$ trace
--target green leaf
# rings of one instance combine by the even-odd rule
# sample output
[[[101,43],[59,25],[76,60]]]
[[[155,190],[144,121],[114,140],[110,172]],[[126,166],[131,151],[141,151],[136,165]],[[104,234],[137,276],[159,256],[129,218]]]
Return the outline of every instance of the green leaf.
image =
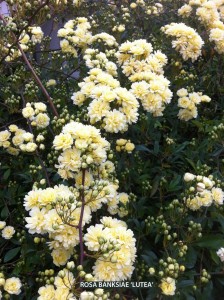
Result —
[[[204,287],[203,292],[202,294],[204,298],[202,299],[215,299],[212,297],[213,285],[211,281]]]
[[[138,151],[143,151],[151,153],[151,151],[144,145],[138,145],[134,148]]]
[[[158,177],[156,178],[155,179],[153,183],[152,188],[150,195],[151,198],[157,191],[159,186],[160,179]]]
[[[194,170],[196,170],[196,167],[194,163],[191,159],[187,158],[184,159],[191,165]]]
[[[155,253],[151,251],[146,251],[148,252],[144,252],[146,253],[142,255],[141,256],[148,265],[149,266],[155,265],[155,263],[156,263],[158,259]]]
[[[214,212],[212,212],[211,215],[213,219],[214,220],[219,222],[221,226],[223,231],[224,231],[224,216],[221,215],[221,214]]]
[[[190,279],[186,280],[183,280],[178,283],[178,288],[182,288],[190,286],[193,286],[194,285],[194,281]]]
[[[224,241],[223,236],[219,235],[214,235],[210,236],[206,236],[200,239],[201,240],[193,244],[201,248],[205,248],[213,250],[220,249],[218,248],[224,247]]]
[[[4,257],[4,262],[7,262],[11,260],[15,257],[16,257],[16,256],[20,251],[21,247],[17,247],[17,248],[12,249],[8,251]]]
[[[155,243],[156,245],[159,241],[161,237],[160,233],[159,235],[158,233],[155,238]]]
[[[217,255],[215,250],[211,250],[210,253],[212,259],[218,266],[220,264],[220,260],[218,256],[219,255]]]
[[[8,207],[6,206],[2,209],[1,214],[1,218],[2,218],[4,219],[8,217],[9,213]]]
[[[189,248],[186,255],[184,265],[188,268],[193,268],[195,266],[197,259],[197,253],[194,249],[193,247],[189,247]]]
[[[4,172],[3,179],[6,180],[9,178],[11,171],[9,168],[8,170]]]
[[[159,142],[157,141],[155,141],[154,146],[154,154],[157,155],[159,151]]]
[[[169,191],[176,191],[180,189],[182,187],[178,186],[181,180],[181,176],[179,175],[178,175],[169,183],[168,190]]]

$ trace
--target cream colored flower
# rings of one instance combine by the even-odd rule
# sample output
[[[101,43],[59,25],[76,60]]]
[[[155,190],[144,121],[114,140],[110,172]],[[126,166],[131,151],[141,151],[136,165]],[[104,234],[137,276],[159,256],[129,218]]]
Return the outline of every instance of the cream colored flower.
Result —
[[[63,248],[58,248],[60,249],[54,249],[51,254],[53,259],[53,263],[57,266],[61,266],[66,264],[69,259],[70,259],[72,252],[71,250],[67,250]]]
[[[59,166],[56,167],[61,167],[59,168],[63,169],[75,172],[79,171],[79,170],[81,166],[80,151],[74,148],[74,147],[70,149],[66,149],[58,158]]]
[[[178,15],[185,17],[189,17],[191,14],[192,10],[193,10],[191,6],[187,4],[183,5],[179,10],[178,8]]]
[[[24,141],[28,142],[32,142],[34,137],[34,135],[29,132],[25,132],[22,136],[24,140]]]
[[[126,123],[126,119],[124,114],[115,109],[112,111],[107,112],[106,116],[104,119],[105,126],[104,129],[108,132],[112,132],[116,133],[120,131],[124,131],[127,130]]]
[[[23,32],[20,37],[19,40],[20,43],[23,44],[27,44],[28,43],[30,39],[28,34],[26,34]]]
[[[35,114],[35,113],[34,109],[30,106],[26,106],[24,109],[23,107],[22,114],[24,118],[30,118],[34,116]]]
[[[0,221],[0,230],[1,230],[6,226],[6,222],[4,221]]]
[[[0,287],[3,287],[5,285],[5,281],[7,281],[3,278],[0,278]],[[0,299],[3,299],[1,297],[1,293],[0,295]]]
[[[56,80],[52,79],[49,79],[46,84],[47,87],[51,86],[55,86],[56,84]]]
[[[223,204],[224,197],[224,193],[221,188],[212,188],[211,192],[212,194],[213,199],[216,204],[221,205]]]
[[[184,181],[187,182],[193,181],[194,180],[196,176],[194,174],[190,173],[185,173],[184,177]]]
[[[125,139],[118,139],[116,142],[117,145],[120,146],[124,146],[127,142],[127,140]]]
[[[30,214],[30,217],[26,217],[25,219],[27,223],[26,226],[26,228],[28,228],[29,233],[33,234],[35,233],[39,233],[43,234],[47,232],[44,229],[44,224],[46,212],[46,209],[44,208],[40,210],[38,207],[33,207],[35,208],[32,208],[29,214]]]
[[[75,281],[75,279],[72,273],[73,272],[71,272],[66,269],[64,269],[64,275],[66,275],[62,278],[58,276],[55,277],[54,285],[58,288],[66,289],[70,289],[72,288]]]
[[[9,127],[10,132],[16,132],[18,130],[18,126],[14,124],[11,124]]]
[[[85,245],[87,246],[90,251],[98,251],[102,242],[106,243],[107,242],[108,234],[108,230],[105,231],[105,230],[102,224],[96,224],[95,226],[91,226],[87,229],[87,233],[84,236]]]
[[[55,300],[62,300],[66,299],[71,300],[77,300],[77,298],[73,295],[75,294],[71,293],[72,288],[67,288],[65,285],[64,287],[58,288],[56,289],[55,294]]]
[[[86,99],[85,95],[81,92],[76,92],[78,93],[73,93],[73,96],[70,98],[72,99],[74,104],[80,106],[81,106]]]
[[[37,149],[37,145],[36,144],[32,142],[28,142],[25,146],[25,151],[28,152],[33,152]]]
[[[39,128],[45,128],[49,125],[50,121],[50,119],[46,113],[39,113],[35,118],[36,126]]]
[[[129,153],[130,153],[135,149],[135,145],[133,143],[129,142],[125,145],[125,150]]]
[[[4,290],[10,294],[15,295],[19,295],[21,293],[21,289],[22,285],[20,279],[15,277],[14,277],[7,279],[4,286]]]
[[[38,191],[38,205],[36,206],[42,207],[46,206],[51,205],[59,194],[59,193],[56,192],[56,190],[50,187],[49,187],[45,189],[43,193],[40,188]],[[68,196],[69,198],[69,195]]]
[[[25,197],[24,200],[25,200],[24,202],[24,206],[27,211],[33,208],[38,205],[38,200],[42,192],[41,188],[40,190],[33,190],[28,193]]]
[[[80,295],[80,300],[94,300],[94,293],[89,291],[83,291]]]
[[[51,300],[55,299],[55,289],[53,285],[47,285],[40,287],[38,290],[39,297],[36,299],[41,300]]]
[[[175,48],[182,56],[184,60],[186,60],[190,59],[194,62],[201,54],[201,49],[204,43],[204,42],[196,31],[192,28],[188,26],[183,23],[172,23],[163,27],[162,26],[162,31],[166,34],[175,38],[175,39],[172,43],[173,48]]]
[[[219,257],[222,263],[223,261],[224,263],[224,248],[221,248],[216,252]]]
[[[38,102],[34,103],[35,110],[36,109],[41,112],[45,112],[47,110],[47,106],[43,103],[41,102]]]
[[[24,139],[23,134],[16,134],[12,139],[12,143],[16,146],[20,146],[24,141]]]
[[[5,226],[3,230],[2,231],[2,237],[5,239],[11,239],[13,236],[15,232],[15,231],[14,227],[10,226]]]
[[[19,154],[19,150],[13,147],[8,147],[7,150],[8,153],[14,156],[17,156]]]
[[[127,204],[129,201],[129,195],[126,193],[119,193],[117,197],[118,197],[119,202],[123,204]]]
[[[89,188],[89,187],[93,181],[93,177],[91,173],[87,171],[85,171],[85,175],[84,188]],[[76,174],[78,175],[75,175],[75,180],[77,188],[78,187],[82,185],[83,183],[83,174],[81,170],[80,172]]]
[[[211,191],[207,190],[204,190],[204,191],[200,193],[200,198],[202,207],[203,206],[208,207],[212,204],[212,200],[213,200]]]
[[[71,146],[73,143],[73,139],[71,135],[69,133],[65,134],[62,133],[56,136],[55,137],[54,141],[53,142],[54,148],[57,150],[65,150],[69,148],[71,148]]]
[[[2,146],[2,143],[6,141],[10,138],[11,134],[8,130],[3,130],[5,131],[1,131],[0,134],[0,146]]]
[[[176,285],[175,279],[171,278],[172,277],[169,277],[162,279],[162,281],[160,285],[159,286],[161,289],[163,294],[168,296],[172,296],[175,295]]]
[[[181,109],[178,114],[178,118],[181,120],[188,121],[192,119],[192,118],[196,118],[198,114],[197,109],[195,106],[192,110],[186,109]]]
[[[37,26],[32,26],[34,27],[29,27],[29,31],[31,32],[32,36],[31,38],[32,42],[36,43],[40,43],[41,42],[44,35],[42,30],[41,27]]]

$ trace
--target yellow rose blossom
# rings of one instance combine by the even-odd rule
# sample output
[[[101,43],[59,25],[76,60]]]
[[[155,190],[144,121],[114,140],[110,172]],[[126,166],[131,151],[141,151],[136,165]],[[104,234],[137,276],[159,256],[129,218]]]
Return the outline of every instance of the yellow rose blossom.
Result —
[[[4,221],[0,221],[0,230],[1,230],[6,226],[6,222]]]
[[[85,173],[85,180],[84,185],[86,189],[89,188],[89,187],[93,181],[93,177],[91,173],[87,171]],[[80,172],[76,175],[75,176],[76,185],[79,186],[83,184],[82,181],[82,172]]]
[[[29,118],[33,117],[35,113],[34,109],[30,106],[25,106],[27,107],[23,108],[22,113],[24,117],[25,118]]]
[[[15,277],[12,277],[8,279],[7,278],[4,286],[4,290],[8,293],[12,295],[19,295],[21,293],[21,289],[22,285],[20,279]]]
[[[51,86],[55,86],[56,84],[56,80],[52,79],[49,79],[46,84],[47,87]]]
[[[10,132],[16,132],[18,130],[18,126],[14,124],[11,124],[9,127]]]
[[[66,269],[63,270],[65,276],[62,278],[58,276],[55,277],[54,285],[58,288],[64,288],[64,289],[68,288],[72,288],[75,281],[75,279],[72,273],[73,272],[71,272]]]
[[[25,151],[28,152],[34,152],[37,148],[37,144],[36,144],[32,142],[28,142],[25,146]],[[22,148],[21,150],[23,151]]]
[[[17,156],[19,154],[19,150],[13,147],[8,147],[7,150],[8,153],[14,156]]]
[[[57,135],[54,140],[53,143],[54,146],[56,150],[65,150],[69,148],[70,148],[73,143],[73,139],[71,135],[69,133],[65,134],[61,133],[62,134]]]
[[[63,248],[59,249],[57,249],[53,250],[51,254],[53,259],[53,263],[57,266],[60,266],[65,265],[70,258],[71,257],[72,251],[68,250],[66,250]]]
[[[41,102],[37,102],[35,103],[34,104],[34,108],[41,112],[45,112],[47,110],[47,106],[43,103]]]
[[[176,286],[175,279],[171,278],[172,277],[169,277],[162,279],[162,281],[160,285],[159,286],[161,289],[163,294],[168,296],[172,296],[175,295]]]
[[[118,139],[116,142],[117,145],[120,146],[124,146],[127,142],[127,140],[125,139]]]
[[[30,214],[29,212],[30,217],[26,217],[25,219],[27,223],[26,226],[26,228],[28,228],[29,233],[33,234],[36,233],[40,233],[44,234],[46,232],[44,229],[44,222],[46,211],[46,209],[44,208],[40,210],[38,207],[35,207],[31,209]]]
[[[12,143],[16,146],[20,146],[24,141],[24,139],[23,134],[19,134],[15,135],[12,139]]]
[[[53,285],[51,285],[47,284],[47,285],[40,287],[38,290],[39,297],[36,299],[41,300],[48,300],[53,299],[51,300],[55,299],[55,289]]]
[[[46,113],[39,113],[35,118],[36,126],[39,128],[45,128],[49,125],[50,121],[50,119]]]
[[[4,239],[8,239],[7,240],[12,238],[15,233],[15,231],[14,227],[10,226],[5,226],[3,230],[2,231],[2,236]]]
[[[125,150],[129,153],[130,153],[134,150],[135,146],[133,143],[128,142],[125,146]]]
[[[117,110],[114,109],[113,111],[108,111],[105,118],[104,117],[104,122],[105,126],[104,129],[108,132],[112,132],[116,133],[120,131],[126,131],[127,129],[126,124],[126,120],[125,115]]]
[[[0,146],[2,146],[3,142],[7,141],[10,137],[11,135],[11,133],[7,130],[3,130],[5,131],[1,131],[0,134]]]
[[[212,193],[212,197],[214,201],[216,204],[221,205],[223,204],[224,197],[224,193],[221,188],[212,188],[211,193]]]

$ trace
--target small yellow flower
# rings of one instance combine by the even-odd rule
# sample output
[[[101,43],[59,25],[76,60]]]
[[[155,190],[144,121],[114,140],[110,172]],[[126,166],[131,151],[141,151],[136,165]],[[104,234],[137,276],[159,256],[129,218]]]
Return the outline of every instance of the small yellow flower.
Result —
[[[11,239],[15,232],[15,231],[14,227],[10,226],[6,226],[2,231],[2,237],[5,239]]]
[[[125,150],[129,153],[133,151],[135,147],[135,145],[133,143],[129,142],[125,145]]]
[[[8,279],[7,279],[4,286],[4,290],[10,294],[19,295],[21,292],[21,287],[22,285],[20,279],[15,277],[13,277]]]
[[[175,281],[173,278],[169,277],[162,279],[162,281],[160,285],[159,286],[161,289],[163,294],[166,295],[170,296],[175,295],[176,286]]]

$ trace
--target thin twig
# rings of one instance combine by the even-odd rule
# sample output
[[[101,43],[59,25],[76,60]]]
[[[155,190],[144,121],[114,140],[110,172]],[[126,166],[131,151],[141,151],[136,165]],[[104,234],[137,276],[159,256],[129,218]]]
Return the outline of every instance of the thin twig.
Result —
[[[11,50],[19,41],[20,36],[24,30],[26,30],[32,23],[34,18],[42,8],[43,8],[47,5],[49,4],[49,0],[45,0],[47,1],[45,2],[38,7],[31,16],[28,20],[27,25],[24,26],[18,33],[18,39],[16,36],[16,41],[13,43],[11,45],[8,49],[8,53],[1,59],[0,64],[1,64],[10,53]],[[1,14],[0,16],[1,20],[5,23],[4,18]]]
[[[19,44],[18,42],[18,47],[20,51],[25,62],[33,75],[34,78],[37,83],[46,97],[51,107],[54,114],[54,115],[58,117],[59,115],[56,109],[52,100],[52,99],[43,85],[40,79],[36,73],[32,66],[27,58],[26,54],[25,53]]]
[[[36,73],[34,69],[28,59],[25,53],[19,43],[15,34],[13,33],[12,33],[19,49],[21,53],[23,59],[26,64],[30,70],[35,80],[46,97],[51,107],[54,114],[54,115],[58,117],[59,115],[56,109],[52,100],[52,99],[43,85],[40,79]],[[0,13],[0,18],[6,26],[6,22],[3,16]]]
[[[82,265],[83,264],[84,254],[83,240],[82,231],[82,223],[84,214],[85,202],[84,188],[82,190],[81,197],[82,204],[81,209],[79,222],[78,227],[79,225],[79,233],[80,249],[80,265]],[[82,169],[82,186],[84,187],[85,181],[85,169]]]
[[[6,127],[8,126],[19,121],[25,120],[23,119],[25,118],[21,118],[14,120],[9,122],[9,123],[6,124],[1,127],[0,126],[0,130],[4,128],[8,128]],[[1,123],[2,123],[2,122],[1,121]]]

